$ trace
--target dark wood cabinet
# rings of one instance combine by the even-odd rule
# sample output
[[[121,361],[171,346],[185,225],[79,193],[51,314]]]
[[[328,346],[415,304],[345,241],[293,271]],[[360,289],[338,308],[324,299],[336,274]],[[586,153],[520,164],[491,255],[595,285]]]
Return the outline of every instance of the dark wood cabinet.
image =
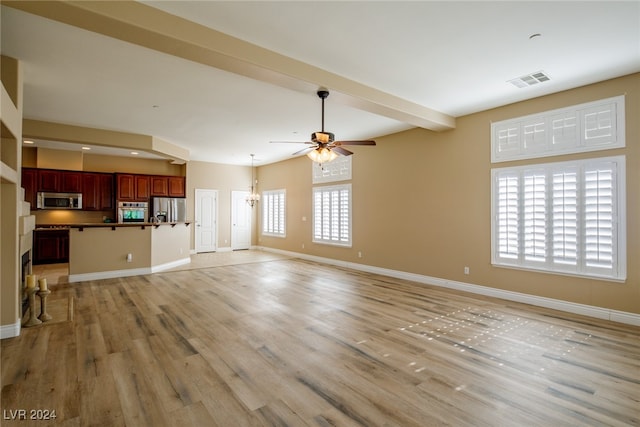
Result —
[[[34,252],[33,264],[42,264],[61,263],[68,262],[69,256],[69,230],[65,229],[52,229],[50,230],[36,230],[34,233],[34,242],[33,246]]]
[[[167,197],[169,193],[168,182],[168,176],[150,176],[150,193],[152,197]]]
[[[114,206],[113,199],[113,174],[97,173],[83,173],[82,178],[83,210],[97,210],[101,211],[112,210]]]
[[[46,192],[59,192],[60,186],[60,181],[61,171],[56,170],[38,169],[38,182],[37,191]]]
[[[150,197],[150,177],[146,175],[134,175],[136,200],[139,201],[148,201]]]
[[[25,191],[25,200],[31,204],[31,209],[35,210],[36,209],[38,185],[38,173],[37,169],[27,168],[22,168],[21,174],[22,178],[21,184]]]
[[[118,201],[149,201],[150,195],[150,176],[146,175],[124,174],[117,174],[117,187],[116,192]]]
[[[83,210],[99,210],[99,206],[100,204],[98,200],[99,195],[98,188],[98,174],[90,173],[85,173],[83,177],[82,195],[83,197]]]
[[[65,193],[80,193],[82,190],[82,182],[83,172],[63,171],[60,174],[60,186],[58,191]]]
[[[23,187],[25,187],[25,200],[32,204],[32,209],[36,209],[36,201],[37,192],[60,192],[83,193],[83,210],[110,210],[115,208],[115,200],[122,201],[149,201],[151,197],[185,197],[185,177],[179,176],[157,176],[137,174],[118,173],[114,174],[107,173],[67,171],[44,169],[22,168],[22,175]]]
[[[151,185],[150,192],[151,197],[185,197],[185,178],[181,176],[151,176],[150,180]]]
[[[67,171],[43,169],[37,169],[38,180],[37,185],[37,191],[47,192],[80,193],[82,190],[82,179],[83,173],[76,171]]]
[[[99,188],[100,206],[100,210],[111,210],[115,208],[114,195],[114,179],[113,174],[99,174]]]
[[[185,178],[181,176],[168,176],[168,197],[186,197],[185,184]]]
[[[142,175],[130,174],[122,174],[116,174],[116,199],[120,201],[131,202],[148,202],[151,197],[184,197],[184,177],[180,176]]]
[[[136,196],[135,189],[135,184],[134,175],[130,174],[116,174],[117,186],[117,200],[124,201],[134,201]]]

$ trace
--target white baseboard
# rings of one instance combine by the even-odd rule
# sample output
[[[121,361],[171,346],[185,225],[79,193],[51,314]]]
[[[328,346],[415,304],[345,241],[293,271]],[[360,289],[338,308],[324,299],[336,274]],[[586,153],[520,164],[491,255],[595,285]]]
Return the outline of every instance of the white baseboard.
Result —
[[[20,319],[16,319],[18,320],[13,324],[5,325],[0,326],[0,339],[4,339],[16,337],[20,335],[21,328],[21,324]]]
[[[191,263],[190,257],[181,259],[156,266],[135,269],[115,270],[91,273],[75,274],[70,274],[68,279],[70,283],[115,278],[125,277],[150,274],[160,272],[183,265]]]
[[[178,260],[163,264],[151,267],[151,272],[154,273],[160,272],[164,271],[190,263],[191,261],[190,257],[185,258],[181,259]]]
[[[128,269],[122,270],[117,270],[98,272],[90,273],[74,274],[70,274],[68,279],[70,283],[82,282],[86,281],[107,279],[125,277],[150,274],[152,273],[150,266],[145,268]]]
[[[396,278],[408,280],[424,284],[442,287],[528,304],[611,321],[633,325],[640,326],[640,314],[631,313],[549,298],[488,287],[401,271],[315,256],[265,247],[259,249],[266,251],[317,262]]]

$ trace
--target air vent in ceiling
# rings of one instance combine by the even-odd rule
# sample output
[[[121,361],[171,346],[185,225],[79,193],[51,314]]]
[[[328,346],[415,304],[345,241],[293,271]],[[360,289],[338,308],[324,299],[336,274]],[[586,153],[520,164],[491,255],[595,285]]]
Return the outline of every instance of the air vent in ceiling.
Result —
[[[516,78],[508,81],[518,88],[526,87],[550,80],[549,76],[542,71],[537,72],[533,73]]]

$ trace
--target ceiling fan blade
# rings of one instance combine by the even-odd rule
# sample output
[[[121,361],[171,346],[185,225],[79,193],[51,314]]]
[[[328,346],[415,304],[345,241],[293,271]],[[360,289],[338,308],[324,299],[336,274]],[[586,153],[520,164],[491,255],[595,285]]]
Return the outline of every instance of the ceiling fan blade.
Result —
[[[293,153],[292,152],[292,156],[300,154],[305,154],[317,148],[315,147],[307,147]]]
[[[314,142],[308,141],[268,141],[271,143],[292,143],[299,144],[315,144]]]
[[[344,156],[348,156],[353,154],[352,152],[343,148],[336,146],[335,146],[330,149],[335,152],[337,152],[336,153]]]
[[[335,146],[346,145],[367,145],[374,146],[376,145],[375,141],[371,140],[356,140],[352,141],[336,141],[333,143]]]

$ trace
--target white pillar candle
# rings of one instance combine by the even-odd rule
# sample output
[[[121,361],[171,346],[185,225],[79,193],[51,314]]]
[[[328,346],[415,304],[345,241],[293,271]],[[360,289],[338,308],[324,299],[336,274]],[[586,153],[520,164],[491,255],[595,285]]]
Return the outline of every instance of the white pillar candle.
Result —
[[[45,278],[41,278],[39,281],[39,287],[41,291],[46,291],[48,290],[47,279]]]
[[[28,275],[27,274],[26,279],[27,288],[35,288],[36,276],[34,275]]]

